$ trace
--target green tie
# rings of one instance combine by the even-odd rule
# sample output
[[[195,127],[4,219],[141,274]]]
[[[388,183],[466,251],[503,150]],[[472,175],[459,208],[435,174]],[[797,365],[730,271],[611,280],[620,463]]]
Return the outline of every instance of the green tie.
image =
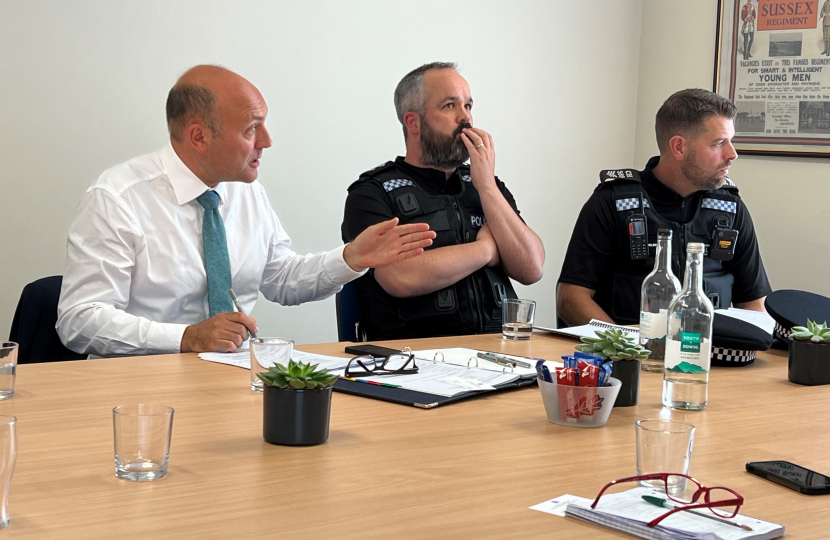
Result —
[[[208,190],[196,199],[205,208],[202,231],[202,237],[204,260],[208,283],[208,298],[210,317],[222,312],[234,311],[228,291],[232,286],[230,267],[224,224],[218,208],[219,196],[215,191]]]

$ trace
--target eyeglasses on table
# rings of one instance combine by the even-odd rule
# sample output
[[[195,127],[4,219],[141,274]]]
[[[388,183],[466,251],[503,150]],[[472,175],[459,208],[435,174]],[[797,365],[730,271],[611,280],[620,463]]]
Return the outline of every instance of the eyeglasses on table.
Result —
[[[353,378],[377,376],[390,375],[405,375],[418,373],[419,369],[415,362],[415,355],[408,351],[390,355],[384,358],[376,358],[370,355],[363,355],[352,358],[347,365],[344,374],[345,378]]]
[[[605,485],[592,503],[591,508],[595,509],[600,499],[607,490],[613,486],[628,482],[651,482],[655,489],[662,489],[669,500],[681,505],[656,518],[647,524],[648,527],[654,527],[667,517],[677,512],[702,508],[707,508],[715,515],[722,518],[732,518],[736,516],[744,501],[743,497],[734,490],[722,486],[706,487],[693,478],[684,474],[674,473],[655,473],[618,479]],[[690,500],[680,499],[670,493],[673,487],[686,485],[686,482],[691,482],[697,488]],[[702,502],[697,501],[703,497]]]

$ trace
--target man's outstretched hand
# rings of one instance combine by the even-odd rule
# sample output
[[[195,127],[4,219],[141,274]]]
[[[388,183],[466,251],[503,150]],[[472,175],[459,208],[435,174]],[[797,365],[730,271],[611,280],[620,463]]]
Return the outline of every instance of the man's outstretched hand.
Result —
[[[397,226],[398,218],[394,218],[388,221],[382,222],[367,228],[350,243],[346,247],[343,253],[344,260],[352,269],[358,272],[368,268],[376,268],[411,258],[421,254],[425,248],[431,245],[437,233],[430,231],[427,223],[415,223]]]

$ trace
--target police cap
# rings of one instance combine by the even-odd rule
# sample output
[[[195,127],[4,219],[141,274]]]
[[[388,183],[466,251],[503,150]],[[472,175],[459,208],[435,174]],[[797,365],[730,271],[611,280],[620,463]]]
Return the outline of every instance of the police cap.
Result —
[[[742,320],[715,312],[713,322],[712,355],[711,362],[712,366],[729,367],[738,367],[751,364],[755,360],[757,351],[764,351],[769,349],[773,341],[773,336],[760,327]]]
[[[776,321],[774,336],[784,346],[780,348],[787,348],[786,343],[793,326],[807,326],[807,318],[817,323],[830,322],[830,298],[804,291],[794,290],[780,290],[772,293],[766,297],[765,307],[770,316]]]

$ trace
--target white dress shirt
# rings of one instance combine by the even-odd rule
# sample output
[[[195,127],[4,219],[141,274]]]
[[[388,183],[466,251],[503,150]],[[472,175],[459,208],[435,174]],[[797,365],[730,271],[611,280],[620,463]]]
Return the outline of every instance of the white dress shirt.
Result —
[[[185,166],[169,143],[156,152],[140,156],[107,170],[88,188],[69,231],[66,264],[58,309],[57,331],[65,345],[76,352],[100,355],[154,354],[179,352],[185,327],[208,320],[207,279],[203,260],[202,237],[203,208],[196,199],[209,188]],[[266,298],[284,305],[294,305],[332,295],[345,283],[363,274],[352,270],[343,259],[344,246],[320,254],[300,256],[290,249],[290,240],[270,204],[264,189],[260,183],[224,182],[216,186],[226,232],[233,287],[245,313],[251,313],[260,290]]]

